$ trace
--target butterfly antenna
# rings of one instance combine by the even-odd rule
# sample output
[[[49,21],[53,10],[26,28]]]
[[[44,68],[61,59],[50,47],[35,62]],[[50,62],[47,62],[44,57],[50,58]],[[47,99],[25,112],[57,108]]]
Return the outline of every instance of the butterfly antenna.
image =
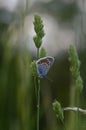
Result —
[[[47,80],[51,82],[53,82],[53,80],[48,77],[46,77]]]

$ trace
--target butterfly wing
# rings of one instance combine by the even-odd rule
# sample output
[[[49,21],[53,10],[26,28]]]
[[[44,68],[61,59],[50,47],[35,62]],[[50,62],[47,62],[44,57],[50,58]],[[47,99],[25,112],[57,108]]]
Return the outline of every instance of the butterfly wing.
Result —
[[[42,78],[46,76],[54,61],[54,58],[52,57],[48,57],[50,56],[39,59],[36,63],[37,63],[37,71],[40,78]]]

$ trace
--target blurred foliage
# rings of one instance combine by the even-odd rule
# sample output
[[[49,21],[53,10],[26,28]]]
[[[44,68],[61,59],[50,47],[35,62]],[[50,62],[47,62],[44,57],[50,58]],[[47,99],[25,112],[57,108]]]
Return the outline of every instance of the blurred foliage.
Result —
[[[32,101],[31,78],[30,69],[31,57],[29,53],[28,49],[24,48],[23,50],[17,46],[16,48],[16,44],[13,48],[11,41],[12,43],[11,37],[12,39],[12,32],[14,31],[16,32],[15,27],[14,30],[9,31],[10,25],[12,26],[12,23],[15,21],[11,21],[12,17],[16,17],[14,15],[9,12],[4,13],[4,11],[0,10],[0,129],[3,130],[26,130],[32,127],[33,129],[33,126],[31,122],[33,121],[33,116],[30,115],[33,115],[29,112],[33,109],[29,106],[32,106]],[[8,17],[8,21],[7,19]],[[18,42],[17,44],[19,44]]]
[[[53,11],[53,14],[56,18],[57,16],[60,21],[64,21],[64,22],[69,20],[73,20],[73,19],[78,12],[78,10],[79,12],[78,7],[75,1],[68,3],[63,0],[52,0],[52,1],[46,4],[45,3],[45,7],[51,12],[51,15]]]
[[[59,23],[61,22],[62,23],[69,22],[73,21],[77,14],[79,14],[80,9],[79,8],[77,2],[74,0],[70,2],[66,2],[65,0],[52,0],[48,2],[39,1],[38,3],[36,2],[32,7],[30,11],[31,12],[32,12],[47,13],[48,14],[55,18]]]

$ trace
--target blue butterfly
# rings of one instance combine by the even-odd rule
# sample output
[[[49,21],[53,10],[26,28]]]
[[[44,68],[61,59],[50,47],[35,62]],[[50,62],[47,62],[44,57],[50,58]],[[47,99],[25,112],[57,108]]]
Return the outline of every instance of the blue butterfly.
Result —
[[[40,58],[40,59],[36,61],[37,71],[38,75],[40,78],[44,78],[47,74],[49,70],[53,64],[54,62],[54,58],[50,56],[46,56],[48,57]]]

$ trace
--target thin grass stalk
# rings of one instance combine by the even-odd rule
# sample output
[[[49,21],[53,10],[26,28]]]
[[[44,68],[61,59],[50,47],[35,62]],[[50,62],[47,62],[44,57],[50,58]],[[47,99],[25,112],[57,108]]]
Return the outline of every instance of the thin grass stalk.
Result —
[[[37,48],[37,59],[39,59],[39,48]]]
[[[39,126],[40,116],[40,79],[38,79],[38,91],[37,104],[37,130],[39,130]]]
[[[37,58],[36,56],[37,60],[40,58],[39,50],[41,46],[42,42],[42,37],[43,39],[45,32],[44,34],[43,26],[44,28],[43,21],[42,22],[41,17],[37,14],[34,15],[34,20],[33,25],[34,23],[34,29],[36,33],[36,34],[33,38],[35,45],[37,49],[37,55],[36,53]],[[40,78],[36,76],[37,78],[38,79],[34,82],[36,82],[36,87],[35,85],[37,92],[37,130],[39,130],[39,125],[40,111]]]
[[[37,101],[37,81],[36,83],[37,79],[38,78],[34,77],[34,81],[35,89],[36,99],[36,103]]]
[[[37,130],[39,130],[39,126],[40,122],[39,124],[40,120],[40,80],[41,79],[37,78],[38,85],[37,96]],[[39,48],[37,48],[37,60],[39,57]]]
[[[79,125],[79,111],[80,99],[80,94],[81,93],[77,92],[77,102],[76,100],[77,106],[77,112],[76,119],[77,117],[76,122],[76,130],[79,130],[80,126]]]

